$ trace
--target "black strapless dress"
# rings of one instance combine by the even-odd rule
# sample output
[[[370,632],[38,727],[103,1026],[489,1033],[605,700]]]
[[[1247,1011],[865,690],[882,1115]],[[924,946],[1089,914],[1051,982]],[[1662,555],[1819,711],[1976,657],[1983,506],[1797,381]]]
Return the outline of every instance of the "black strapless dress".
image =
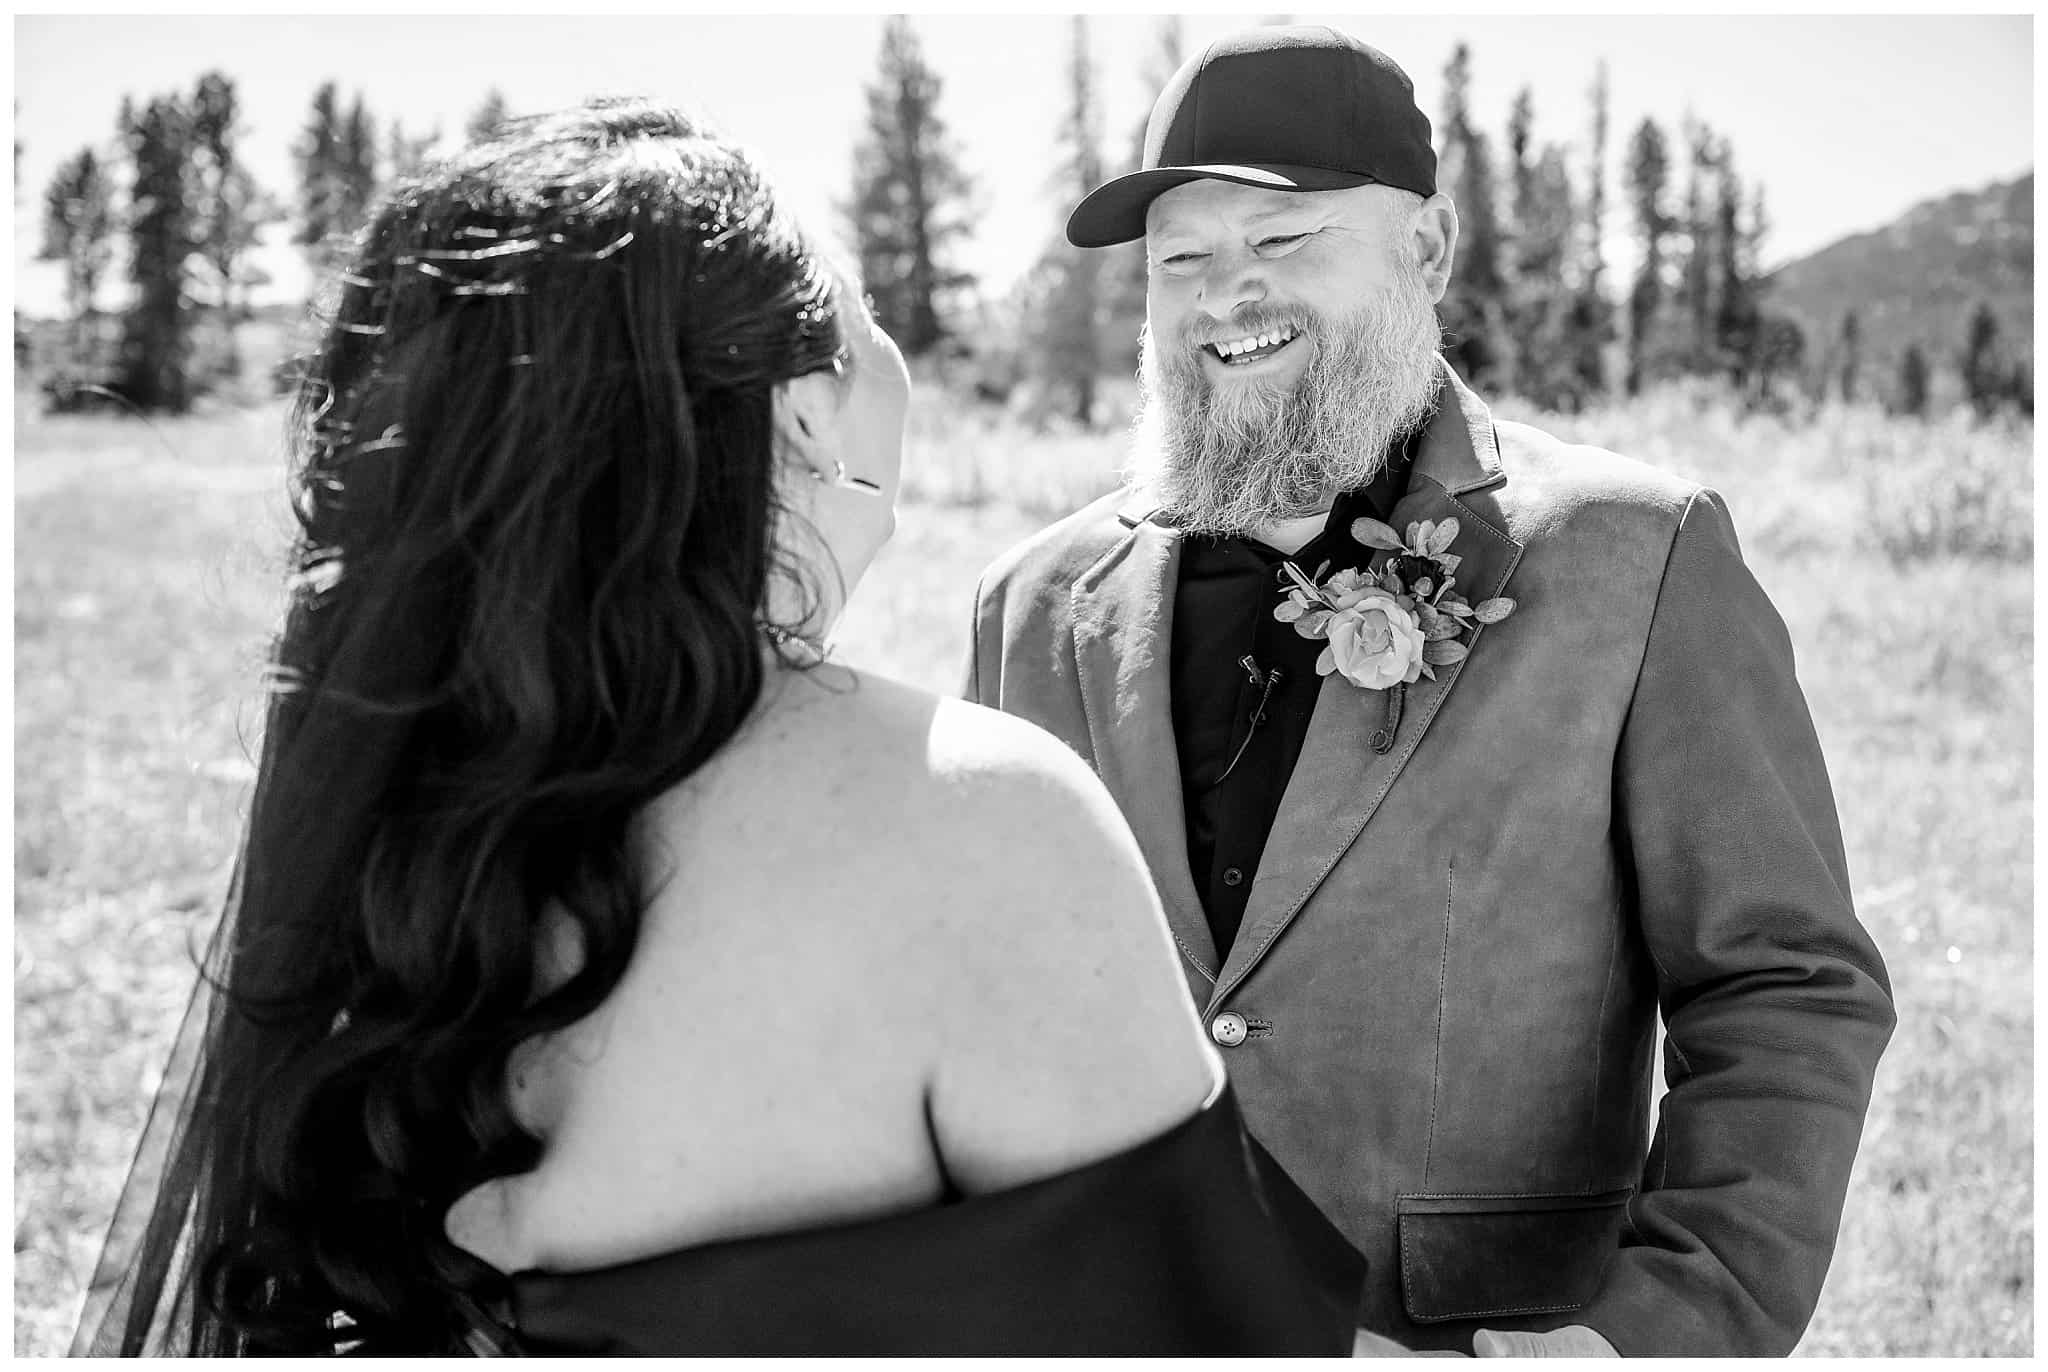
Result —
[[[507,1316],[519,1352],[548,1354],[701,1355],[1349,1355],[1365,1263],[1246,1131],[1227,1085],[1200,1114],[1131,1150],[1031,1184],[876,1220],[710,1244],[613,1267],[562,1274],[529,1271],[514,1275]]]

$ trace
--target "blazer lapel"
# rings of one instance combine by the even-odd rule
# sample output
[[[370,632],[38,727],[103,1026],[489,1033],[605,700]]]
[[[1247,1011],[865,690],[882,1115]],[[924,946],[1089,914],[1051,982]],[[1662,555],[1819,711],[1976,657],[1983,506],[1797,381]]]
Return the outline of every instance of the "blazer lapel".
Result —
[[[1249,974],[1365,827],[1411,758],[1438,711],[1467,669],[1484,670],[1484,625],[1470,634],[1470,656],[1408,686],[1391,749],[1375,753],[1370,736],[1384,724],[1384,693],[1362,690],[1335,672],[1324,678],[1300,756],[1285,791],[1253,883],[1239,934],[1215,983],[1209,1006],[1211,1011]],[[1417,520],[1459,519],[1457,584],[1471,604],[1503,594],[1523,546],[1509,535],[1491,491],[1505,481],[1489,411],[1444,364],[1445,383],[1438,412],[1425,431],[1407,492],[1397,504],[1391,522],[1400,533]]]
[[[1185,959],[1201,977],[1203,989],[1215,980],[1218,961],[1213,939],[1188,867],[1182,785],[1171,715],[1169,638],[1180,551],[1179,531],[1147,520],[1150,507],[1140,502],[1119,515],[1130,531],[1074,584],[1071,592],[1073,637],[1079,681],[1097,772],[1133,829],[1159,893],[1173,937]]]

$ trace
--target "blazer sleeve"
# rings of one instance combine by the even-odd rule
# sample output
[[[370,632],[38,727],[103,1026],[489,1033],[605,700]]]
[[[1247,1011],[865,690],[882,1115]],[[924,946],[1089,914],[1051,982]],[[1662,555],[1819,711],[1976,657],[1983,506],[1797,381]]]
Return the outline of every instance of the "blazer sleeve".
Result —
[[[1832,1254],[1877,1063],[1896,1021],[1889,982],[1880,954],[1856,917],[1834,800],[1783,622],[1746,566],[1719,495],[1702,489],[1689,502],[1673,539],[1617,759],[1618,826],[1632,861],[1641,933],[1655,969],[1666,1032],[1666,1087],[1642,1182],[1600,1291],[1578,1317],[1627,1355],[1780,1355],[1790,1353],[1812,1316]]]
[[[1002,637],[1002,616],[1000,590],[989,585],[989,576],[985,573],[977,581],[974,592],[962,696],[966,702],[999,708]]]

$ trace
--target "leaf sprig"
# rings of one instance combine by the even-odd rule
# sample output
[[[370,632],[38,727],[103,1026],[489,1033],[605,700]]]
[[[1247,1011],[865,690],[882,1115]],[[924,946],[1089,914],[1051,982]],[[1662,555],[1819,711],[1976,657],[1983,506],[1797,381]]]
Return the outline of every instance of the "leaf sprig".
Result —
[[[1323,565],[1312,580],[1290,561],[1282,564],[1282,573],[1292,584],[1274,614],[1280,622],[1291,623],[1305,638],[1326,638],[1330,620],[1357,602],[1356,592],[1371,587],[1384,592],[1415,617],[1424,637],[1422,672],[1434,680],[1434,667],[1454,664],[1469,655],[1469,645],[1460,639],[1476,627],[1506,620],[1518,606],[1512,598],[1494,597],[1472,605],[1454,586],[1462,558],[1450,551],[1462,527],[1456,518],[1411,522],[1404,537],[1382,521],[1363,516],[1353,522],[1350,532],[1355,542],[1388,555],[1365,570],[1343,570],[1318,584],[1328,565]]]

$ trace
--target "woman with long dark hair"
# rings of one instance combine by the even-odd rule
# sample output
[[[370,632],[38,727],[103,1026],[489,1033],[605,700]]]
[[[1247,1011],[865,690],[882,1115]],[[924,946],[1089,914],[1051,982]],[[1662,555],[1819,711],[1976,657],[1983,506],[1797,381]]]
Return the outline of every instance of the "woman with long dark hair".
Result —
[[[1350,1345],[1349,1254],[1249,1143],[1183,990],[1141,858],[1108,797],[1074,755],[1022,722],[824,662],[818,643],[891,526],[908,379],[849,279],[802,236],[741,152],[676,113],[631,101],[529,119],[395,191],[365,231],[297,405],[295,573],[238,876],[80,1325],[80,1351],[242,1354],[497,1352],[1344,1352]]]

